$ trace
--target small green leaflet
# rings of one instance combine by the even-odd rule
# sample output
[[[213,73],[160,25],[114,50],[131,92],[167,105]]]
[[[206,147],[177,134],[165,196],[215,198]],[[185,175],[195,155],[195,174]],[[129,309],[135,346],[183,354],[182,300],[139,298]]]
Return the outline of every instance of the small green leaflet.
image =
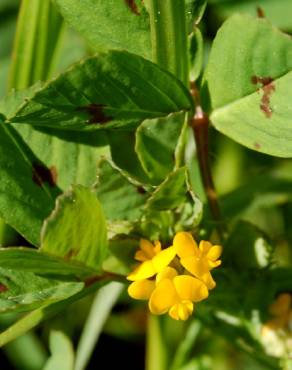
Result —
[[[41,127],[49,127],[57,129],[86,130],[118,128],[127,129],[135,128],[142,120],[166,116],[171,113],[181,111],[188,111],[192,109],[192,100],[190,94],[180,81],[173,76],[156,65],[136,55],[123,51],[112,51],[108,53],[89,58],[73,67],[63,74],[39,89],[31,99],[24,103],[13,117],[8,117],[10,122],[19,123],[27,123]]]
[[[291,37],[274,28],[266,19],[256,19],[246,15],[236,15],[229,19],[218,32],[212,47],[205,78],[209,91],[213,110],[210,117],[213,124],[219,131],[245,146],[261,152],[280,157],[292,157],[292,107],[290,103],[292,98],[292,42]]]
[[[91,190],[82,186],[73,186],[71,190],[58,197],[56,203],[56,207],[52,214],[46,220],[43,226],[41,240],[41,246],[40,251],[54,256],[61,257],[68,261],[78,262],[96,271],[100,270],[103,261],[107,254],[107,243],[106,224],[102,209],[95,193]]]

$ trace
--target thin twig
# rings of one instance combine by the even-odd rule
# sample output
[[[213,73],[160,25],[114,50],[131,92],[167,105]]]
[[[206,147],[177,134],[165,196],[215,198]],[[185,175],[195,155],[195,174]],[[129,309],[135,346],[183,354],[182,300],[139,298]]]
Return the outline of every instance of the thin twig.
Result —
[[[191,118],[190,123],[191,127],[192,127],[197,149],[197,155],[203,184],[212,217],[216,223],[218,232],[221,239],[222,239],[225,231],[223,224],[219,205],[218,198],[213,179],[209,159],[209,127],[210,123],[208,114],[203,111],[201,104],[199,92],[194,82],[191,82],[191,93],[194,99],[196,109],[193,117]]]

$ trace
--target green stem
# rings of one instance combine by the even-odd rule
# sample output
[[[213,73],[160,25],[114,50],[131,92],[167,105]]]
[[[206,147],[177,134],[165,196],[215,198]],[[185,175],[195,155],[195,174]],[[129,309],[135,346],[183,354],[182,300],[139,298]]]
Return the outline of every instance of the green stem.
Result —
[[[146,3],[150,17],[152,48],[153,61],[165,69],[166,69],[172,73],[186,85],[188,84],[188,55],[187,50],[188,46],[186,25],[185,6],[185,0],[147,0]]]
[[[50,0],[22,0],[19,14],[12,58],[12,62],[10,68],[8,90],[13,88],[18,89],[26,88],[38,81],[44,81],[51,76],[58,46],[60,42],[60,38],[63,28],[63,22],[61,17],[56,11],[54,6]]]
[[[162,334],[161,321],[160,317],[149,314],[148,317],[147,327],[146,356],[146,370],[167,370],[167,356],[166,345]]]

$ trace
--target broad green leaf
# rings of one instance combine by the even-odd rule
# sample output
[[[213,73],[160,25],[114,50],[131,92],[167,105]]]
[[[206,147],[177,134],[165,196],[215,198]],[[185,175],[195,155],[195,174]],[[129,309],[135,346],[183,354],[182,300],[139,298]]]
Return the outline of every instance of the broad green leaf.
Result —
[[[45,81],[52,73],[55,55],[57,47],[62,31],[62,19],[50,0],[22,0],[18,18],[16,35],[15,39],[14,50],[9,79],[9,87],[18,89],[27,87],[39,80]]]
[[[80,282],[69,282],[43,278],[31,273],[6,269],[1,267],[0,270],[0,312],[6,312],[30,310],[40,306],[50,304],[67,298],[79,292],[83,288],[84,284]]]
[[[41,127],[49,127],[62,129],[89,130],[111,128],[134,128],[141,121],[148,118],[162,117],[174,112],[191,109],[192,105],[190,94],[180,81],[154,64],[136,55],[121,51],[111,51],[111,52],[92,57],[76,65],[42,88],[20,108],[14,117],[8,117],[12,123],[27,123]]]
[[[273,248],[268,242],[266,236],[254,225],[245,221],[241,221],[237,223],[225,244],[224,249],[224,257],[226,265],[230,263],[237,269],[245,270],[247,268],[266,268],[271,262]]]
[[[0,211],[1,217],[21,234],[29,241],[36,245],[39,243],[39,234],[43,220],[47,217],[53,208],[55,196],[60,192],[55,185],[55,176],[53,168],[48,169],[33,154],[16,131],[9,125],[0,122]]]
[[[92,354],[96,346],[105,324],[111,313],[113,307],[124,289],[124,285],[116,282],[112,282],[99,290],[96,295],[88,316],[76,351],[76,361],[74,370],[85,370]]]
[[[97,51],[112,49],[124,49],[143,56],[150,59],[151,55],[150,27],[149,17],[142,0],[129,1],[111,0],[84,0],[80,1],[76,0],[55,0],[61,13],[67,22],[84,36],[90,43],[93,48]]]
[[[263,19],[257,19],[244,15],[236,15],[226,22],[216,36],[211,52],[206,74],[206,78],[209,90],[213,112],[210,118],[216,129],[238,142],[252,149],[275,156],[284,157],[292,157],[291,139],[292,135],[291,122],[292,111],[290,103],[292,92],[291,88],[292,76],[292,42],[290,37],[274,28],[269,22]]]
[[[159,185],[148,200],[146,205],[148,209],[159,210],[166,210],[175,208],[182,204],[186,199],[186,195],[188,191],[186,180],[186,168],[183,167],[169,174],[167,178]]]
[[[141,215],[146,199],[146,192],[142,186],[135,185],[128,180],[120,171],[115,168],[107,160],[102,160],[99,164],[98,173],[97,196],[103,207],[107,220],[123,220],[136,221]]]
[[[50,345],[51,356],[47,361],[43,370],[54,370],[58,369],[67,370],[74,370],[74,350],[72,342],[70,340],[62,331],[52,330],[50,334],[50,339],[49,337]]]
[[[82,276],[92,274],[93,271],[84,267],[84,266],[77,263],[67,262],[64,259],[43,253],[36,249],[21,247],[0,248],[0,266],[4,266],[9,269],[19,271],[33,272],[34,273],[44,275],[71,275]]]
[[[291,17],[290,17],[292,10],[292,4],[290,0],[224,0],[210,0],[211,5],[213,10],[217,17],[225,19],[235,13],[245,13],[254,16],[257,14],[257,10],[258,8],[262,9],[264,16],[274,24],[278,27],[284,30],[291,31],[292,27]]]
[[[174,168],[175,152],[181,132],[183,126],[185,114],[181,112],[180,113],[172,114],[165,118],[151,119],[145,120],[138,128],[136,132],[136,146],[135,148],[142,165],[145,171],[153,182],[157,184],[161,183]]]
[[[71,190],[58,197],[56,203],[56,207],[50,216],[46,219],[42,230],[40,251],[46,253],[67,259],[69,261],[82,263],[86,266],[98,271],[107,253],[107,245],[106,224],[102,209],[98,200],[94,192],[89,189],[82,186],[73,186]]]

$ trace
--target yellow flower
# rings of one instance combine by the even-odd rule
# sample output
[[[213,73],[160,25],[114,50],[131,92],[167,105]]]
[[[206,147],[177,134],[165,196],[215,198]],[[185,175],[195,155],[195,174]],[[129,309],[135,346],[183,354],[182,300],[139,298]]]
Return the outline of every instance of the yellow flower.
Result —
[[[175,250],[172,246],[161,251],[161,245],[158,240],[154,245],[145,239],[141,239],[140,244],[140,250],[137,251],[135,255],[135,259],[142,262],[132,273],[128,275],[127,279],[131,281],[143,280],[149,278],[162,271],[172,261],[176,254]]]
[[[208,297],[208,290],[205,284],[198,279],[189,275],[179,275],[175,269],[171,267],[166,267],[164,270],[157,274],[156,281],[152,280],[142,280],[133,282],[129,287],[128,290],[130,296],[136,299],[149,299],[149,309],[153,314],[160,315],[168,312],[171,317],[176,320],[187,320],[192,313],[194,307],[193,302],[198,302]]]
[[[183,267],[197,278],[202,280],[207,286],[209,290],[214,288],[216,284],[212,277],[210,271],[214,268],[219,266],[222,262],[218,259],[222,252],[222,247],[218,245],[213,245],[209,242],[204,240],[199,243],[199,248],[196,242],[193,238],[191,234],[187,232],[178,232],[174,238],[173,242],[173,246],[177,254],[180,258],[180,262]]]

